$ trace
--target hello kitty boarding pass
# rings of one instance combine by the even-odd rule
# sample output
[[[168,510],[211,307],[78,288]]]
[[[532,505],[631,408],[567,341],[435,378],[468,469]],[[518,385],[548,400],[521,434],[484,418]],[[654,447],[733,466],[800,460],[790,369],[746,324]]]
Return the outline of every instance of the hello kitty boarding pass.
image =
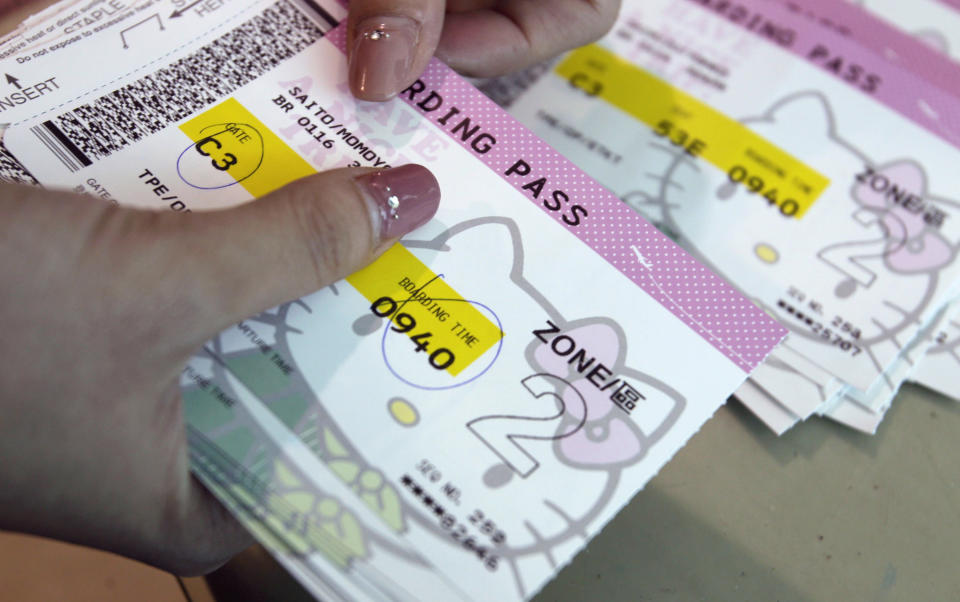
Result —
[[[909,35],[945,57],[949,57],[956,61],[960,60],[960,4],[953,0],[921,0],[909,3],[898,2],[894,0],[869,0],[861,5],[863,9],[886,21],[905,35]],[[953,318],[944,321],[940,329],[934,336],[935,345],[930,349],[917,369],[910,377],[913,381],[960,401],[957,378],[960,373],[960,320]],[[861,41],[860,30],[851,28],[854,37]],[[848,19],[837,19],[841,23],[847,25]],[[956,85],[956,76],[948,78]],[[960,69],[959,65],[953,64],[954,69]],[[901,53],[894,51],[895,56]],[[838,4],[830,7],[842,6]]]
[[[712,268],[724,275],[791,330],[791,346],[849,384],[865,391],[946,301],[946,292],[960,274],[955,255],[960,233],[956,200],[960,105],[954,96],[859,47],[856,42],[771,3],[647,0],[626,3],[615,29],[599,43],[570,53],[514,102],[509,111]]]
[[[958,365],[956,356],[957,332],[954,301],[949,303],[929,324],[922,326],[918,336],[909,342],[894,339],[902,348],[900,357],[866,392],[843,386],[842,381],[811,366],[796,355],[787,362],[774,360],[775,355],[782,359],[790,344],[788,340],[751,375],[751,381],[796,413],[793,421],[804,418],[812,411],[835,418],[859,429],[873,432],[906,376],[925,386],[955,397]],[[900,65],[957,96],[958,66],[944,54],[951,45],[949,36],[942,36],[960,16],[956,9],[938,0],[923,0],[907,4],[892,2],[869,2],[860,6],[828,0],[809,0],[801,5],[786,1],[792,12],[851,38],[894,64]],[[778,431],[783,431],[776,407],[757,402],[757,395],[742,389],[736,394]],[[861,6],[889,20],[893,27],[871,16]],[[840,404],[830,401],[831,391]],[[920,359],[920,368],[913,370]]]
[[[206,394],[186,399],[192,433],[206,437],[210,466],[246,467],[279,488],[296,469],[316,487],[349,489],[337,508],[376,506],[381,529],[365,529],[363,519],[339,524],[337,536],[351,542],[342,569],[362,565],[391,591],[415,591],[425,581],[409,565],[435,567],[468,598],[520,599],[532,595],[663,466],[785,334],[776,322],[452,72],[437,62],[395,102],[360,104],[347,92],[343,29],[332,29],[313,4],[282,0],[232,8],[232,20],[191,40],[160,38],[159,59],[89,90],[61,87],[47,94],[50,109],[14,122],[3,137],[7,148],[39,182],[147,207],[196,211],[246,202],[301,176],[343,165],[386,166],[419,161],[436,173],[444,197],[438,215],[369,267],[322,291],[244,321],[218,335],[184,372],[184,390]],[[225,427],[212,417],[242,411],[250,430],[221,440]],[[94,36],[74,43],[84,61],[111,40]],[[268,462],[258,437],[267,433],[279,451],[277,463]],[[223,499],[254,498],[265,490],[240,485]],[[327,499],[315,508],[298,491],[296,500],[329,520]],[[403,545],[381,533],[387,527]]]

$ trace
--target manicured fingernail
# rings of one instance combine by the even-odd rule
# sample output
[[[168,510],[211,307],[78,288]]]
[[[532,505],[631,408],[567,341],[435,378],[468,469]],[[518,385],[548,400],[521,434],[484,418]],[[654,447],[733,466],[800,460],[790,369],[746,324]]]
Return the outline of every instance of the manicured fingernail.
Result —
[[[362,175],[356,178],[371,204],[374,217],[374,228],[379,227],[379,242],[395,240],[429,221],[436,212],[440,202],[440,191],[438,182],[432,173],[426,168],[419,165],[411,164]]]
[[[363,100],[378,101],[387,100],[396,96],[407,82],[413,59],[414,49],[420,33],[420,25],[412,19],[398,16],[368,18],[358,24],[355,31],[353,51],[350,55],[349,78],[351,88],[355,96]]]

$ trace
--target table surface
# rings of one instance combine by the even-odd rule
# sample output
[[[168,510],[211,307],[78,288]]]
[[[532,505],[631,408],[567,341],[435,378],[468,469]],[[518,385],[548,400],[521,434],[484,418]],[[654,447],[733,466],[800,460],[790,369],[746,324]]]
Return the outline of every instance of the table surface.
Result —
[[[960,600],[960,450],[960,404],[921,388],[905,386],[876,436],[866,436],[824,419],[811,419],[778,438],[735,401],[723,408],[541,594],[541,600],[625,599],[633,600]]]

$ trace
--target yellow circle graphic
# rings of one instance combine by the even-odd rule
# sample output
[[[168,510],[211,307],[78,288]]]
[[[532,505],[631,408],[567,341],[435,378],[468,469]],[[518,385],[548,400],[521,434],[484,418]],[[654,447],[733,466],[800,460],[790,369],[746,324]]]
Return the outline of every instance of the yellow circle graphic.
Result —
[[[762,261],[769,264],[775,264],[779,259],[779,253],[775,248],[768,244],[764,243],[761,243],[756,245],[754,250],[757,257]]]
[[[415,426],[419,421],[419,415],[415,407],[406,400],[401,398],[393,398],[388,403],[388,410],[394,419],[400,424],[404,426]]]

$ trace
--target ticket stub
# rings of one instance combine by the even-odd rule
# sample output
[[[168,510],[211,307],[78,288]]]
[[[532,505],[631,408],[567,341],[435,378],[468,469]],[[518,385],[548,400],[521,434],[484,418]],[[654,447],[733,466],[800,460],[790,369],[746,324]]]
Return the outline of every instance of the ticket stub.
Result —
[[[616,27],[601,43],[574,52],[514,101],[509,111],[699,257],[739,286],[791,330],[790,346],[844,381],[865,391],[945,302],[947,288],[960,274],[955,258],[960,229],[954,192],[958,136],[951,117],[959,114],[955,96],[864,49],[853,40],[771,2],[656,1],[627,3]]]
[[[752,380],[748,380],[735,392],[734,397],[744,405],[775,433],[779,436],[783,434],[800,422],[802,419],[756,385]]]
[[[215,443],[199,456],[254,469],[264,483],[281,486],[291,471],[330,492],[334,478],[405,543],[384,545],[384,535],[359,529],[354,545],[379,552],[363,559],[386,582],[406,583],[418,573],[402,570],[411,548],[471,598],[520,599],[531,595],[576,553],[690,437],[782,337],[785,331],[763,312],[448,69],[436,62],[397,100],[380,104],[357,103],[348,93],[343,29],[328,31],[308,7],[284,0],[253,8],[231,29],[178,48],[162,61],[10,126],[4,142],[40,182],[150,207],[192,212],[245,202],[312,170],[345,165],[391,166],[417,160],[435,172],[445,199],[435,218],[364,270],[323,291],[241,322],[218,336],[185,376],[204,396],[195,409],[217,404],[261,417],[255,440],[269,428],[287,469],[274,462],[257,463],[252,447],[219,440],[219,424],[197,410],[189,418],[196,439]],[[268,53],[240,53],[250,32],[284,32]],[[159,84],[179,80],[175,103],[144,102]],[[234,505],[265,488],[235,488],[227,492]],[[264,513],[272,497],[246,502]],[[211,373],[210,360],[227,369],[224,374]],[[262,519],[283,533],[273,513]],[[283,545],[295,552],[297,540],[288,535]],[[308,467],[320,463],[327,476]]]
[[[955,2],[924,0],[908,4],[886,0],[868,0],[861,5],[863,9],[884,20],[897,29],[909,34],[927,46],[955,60],[960,60],[960,6]],[[947,319],[942,330],[935,336],[935,344],[924,357],[921,364],[910,376],[914,382],[960,401],[960,382],[957,377],[960,372],[960,355],[956,351],[960,338],[956,319]],[[861,29],[855,28],[852,35],[862,40]],[[848,23],[849,15],[842,15],[842,23]],[[951,82],[960,82],[955,71]],[[896,36],[884,36],[885,39],[896,39]],[[927,60],[923,64],[934,62]]]
[[[854,427],[869,433],[874,434],[904,382],[910,379],[929,351],[935,344],[935,337],[947,323],[956,319],[959,303],[955,300],[940,310],[932,322],[923,328],[920,336],[906,346],[901,355],[893,365],[885,371],[882,377],[868,391],[857,391],[849,388],[843,392],[841,404],[826,411],[825,414],[832,417],[845,406],[855,404],[865,409],[874,415],[874,422],[867,422],[867,429],[855,424]]]
[[[806,419],[825,404],[839,395],[844,388],[843,383],[784,344],[776,350],[767,359],[751,376],[751,381],[759,388],[784,405],[801,419]]]
[[[247,21],[260,4],[259,0],[174,0],[168,3],[157,0],[72,0],[58,3],[26,20],[18,29],[5,36],[0,47],[0,58],[8,84],[0,93],[0,123],[10,123],[41,112],[54,104],[71,105],[79,93],[101,88],[105,91],[116,89],[111,83],[133,70],[152,64],[164,64],[186,41],[217,38]],[[344,8],[332,0],[318,4],[310,0],[309,4],[321,29],[332,28],[345,13]],[[208,59],[219,58],[228,62],[263,49],[256,36],[227,48],[213,48]],[[177,84],[171,81],[169,87],[157,90],[157,102],[177,102]],[[89,68],[94,62],[78,62],[78,56],[93,57],[107,61],[108,68]],[[189,77],[186,82],[201,86],[216,85],[215,80],[195,81]],[[242,76],[235,68],[221,74],[227,80]],[[244,33],[257,34],[255,27]],[[248,65],[255,68],[258,62]]]
[[[829,375],[792,350],[788,341],[768,356],[767,360],[751,375],[751,381],[760,389],[784,405],[792,412],[805,419],[814,413],[829,414],[839,401],[854,402],[868,410],[877,413],[884,412],[903,383],[913,372],[915,367],[937,343],[935,335],[949,322],[955,309],[956,301],[951,301],[937,313],[931,321],[922,327],[918,335],[911,341],[906,343],[896,342],[903,347],[894,362],[888,366],[867,390],[858,390]],[[872,427],[870,433],[879,425],[878,421]],[[950,296],[955,299],[955,290]]]
[[[943,335],[956,321],[960,302],[956,298],[941,309],[930,324],[926,325],[912,342],[906,345],[895,361],[887,368],[866,392],[843,385],[839,380],[817,381],[817,370],[809,370],[804,359],[782,346],[769,355],[765,361],[737,391],[736,397],[779,435],[814,413],[825,416],[868,434],[875,434],[903,383],[910,378],[917,379],[920,366],[926,365],[930,351],[944,345]]]
[[[960,375],[960,319],[956,315],[941,326],[940,331],[935,334],[935,344],[929,351],[917,369],[911,376],[912,380],[924,386],[956,400],[960,400],[960,386],[958,386],[958,375]]]
[[[785,2],[791,9],[816,20],[820,23],[854,39],[892,62],[905,66],[954,94],[960,95],[960,66],[946,59],[951,56],[955,61],[960,51],[960,40],[957,36],[960,24],[960,7],[954,3],[935,0],[923,0],[908,4],[883,0],[869,0],[858,6],[826,0],[812,0],[801,4]],[[929,351],[923,355],[921,365],[910,377],[920,384],[957,399],[957,376],[960,372],[960,361],[953,353],[952,317],[947,316],[943,321],[943,330],[937,334]],[[809,394],[804,397],[812,403],[816,398]],[[885,386],[893,385],[885,378]]]

